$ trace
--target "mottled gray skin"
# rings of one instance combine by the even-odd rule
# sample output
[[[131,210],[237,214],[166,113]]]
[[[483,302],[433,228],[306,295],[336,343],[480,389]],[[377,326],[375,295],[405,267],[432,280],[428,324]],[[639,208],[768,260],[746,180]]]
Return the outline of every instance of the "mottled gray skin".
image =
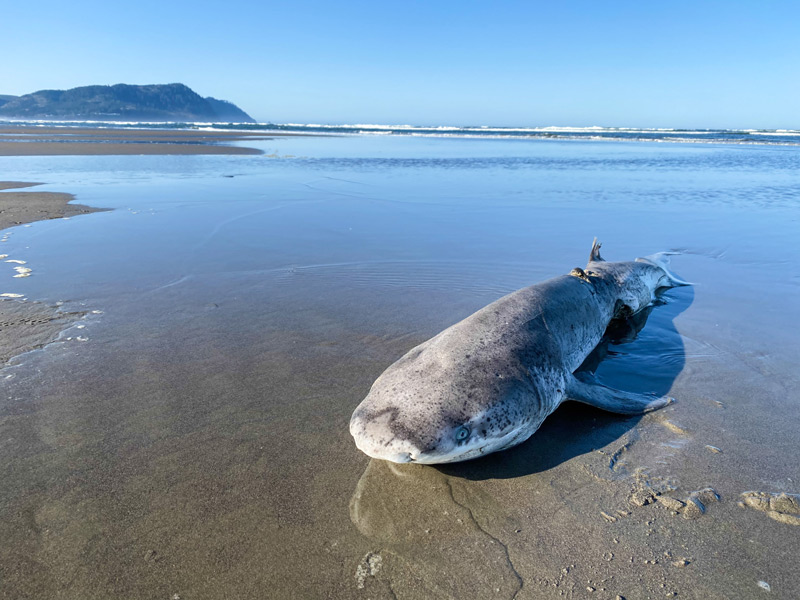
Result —
[[[650,304],[658,288],[684,284],[670,274],[661,255],[635,262],[605,262],[599,255],[599,244],[595,244],[586,270],[574,269],[571,273],[517,291],[498,300],[409,351],[378,378],[351,418],[350,429],[358,448],[370,456],[395,462],[443,463],[467,460],[521,443],[568,397],[620,413],[637,414],[661,407],[671,401],[617,391],[572,375],[600,341],[610,321],[625,312],[634,313]]]

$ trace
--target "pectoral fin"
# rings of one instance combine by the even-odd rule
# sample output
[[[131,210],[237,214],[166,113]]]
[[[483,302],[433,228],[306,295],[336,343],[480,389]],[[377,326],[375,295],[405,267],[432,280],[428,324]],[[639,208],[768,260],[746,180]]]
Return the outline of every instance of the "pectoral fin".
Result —
[[[576,376],[571,376],[567,382],[566,398],[588,404],[613,413],[633,415],[646,413],[663,407],[671,403],[673,399],[669,397],[657,397],[653,395],[633,393],[610,388],[597,382],[594,377],[587,373],[581,373]]]

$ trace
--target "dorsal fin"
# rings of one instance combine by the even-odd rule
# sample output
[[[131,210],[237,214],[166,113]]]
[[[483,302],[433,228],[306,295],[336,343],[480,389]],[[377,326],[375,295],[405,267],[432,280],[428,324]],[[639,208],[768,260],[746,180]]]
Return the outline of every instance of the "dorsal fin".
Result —
[[[598,240],[595,236],[592,246],[589,259],[589,262],[598,261],[604,261],[599,252],[602,244]]]

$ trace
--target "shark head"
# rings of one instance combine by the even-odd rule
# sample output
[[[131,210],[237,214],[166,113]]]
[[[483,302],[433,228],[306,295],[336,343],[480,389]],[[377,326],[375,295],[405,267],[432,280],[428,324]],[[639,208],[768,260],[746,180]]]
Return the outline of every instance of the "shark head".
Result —
[[[531,435],[542,421],[534,422],[529,406],[531,395],[530,384],[521,382],[508,370],[478,368],[467,359],[462,364],[449,364],[426,343],[414,349],[390,367],[376,380],[367,396],[354,411],[350,423],[350,432],[359,450],[371,457],[398,463],[438,464],[468,460],[515,445]]]

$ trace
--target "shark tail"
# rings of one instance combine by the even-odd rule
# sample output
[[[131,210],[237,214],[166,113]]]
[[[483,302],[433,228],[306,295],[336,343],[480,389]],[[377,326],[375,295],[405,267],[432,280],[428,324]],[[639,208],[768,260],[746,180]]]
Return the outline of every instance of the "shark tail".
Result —
[[[680,254],[676,252],[661,252],[644,257],[637,258],[635,262],[642,262],[651,264],[657,266],[665,273],[665,277],[662,281],[664,282],[666,287],[674,287],[694,285],[678,277],[671,271],[669,267],[671,255]]]

